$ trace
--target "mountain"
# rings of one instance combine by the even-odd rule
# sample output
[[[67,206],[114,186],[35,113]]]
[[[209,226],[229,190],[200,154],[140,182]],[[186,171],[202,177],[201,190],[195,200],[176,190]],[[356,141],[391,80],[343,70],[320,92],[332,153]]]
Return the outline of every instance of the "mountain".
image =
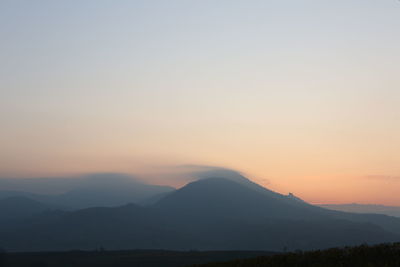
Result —
[[[252,187],[228,180],[224,178],[211,178],[193,182],[160,200],[154,207],[165,212],[179,216],[184,215],[189,218],[202,219],[212,218],[237,219],[249,221],[269,218],[298,219],[321,219],[328,218],[327,215],[319,213],[319,207],[315,210],[309,209],[308,204],[300,208],[297,202],[292,201],[283,196],[268,190],[263,191],[261,186],[254,189]]]
[[[196,181],[166,195],[154,204],[145,207],[132,204],[111,208],[91,208],[68,212],[48,213],[44,216],[35,216],[12,231],[0,231],[0,246],[12,251],[91,249],[102,247],[109,249],[162,249],[185,250],[193,249],[208,250],[264,250],[277,251],[285,249],[292,250],[300,249],[305,250],[357,244],[400,241],[400,231],[396,233],[396,225],[400,226],[400,219],[379,215],[370,218],[355,214],[328,210],[310,205],[297,200],[291,202],[224,178],[211,178]]]
[[[358,204],[355,203],[351,204],[322,204],[318,206],[328,209],[348,212],[357,213],[371,213],[388,215],[389,216],[400,217],[400,207],[392,206],[376,205],[372,205]]]
[[[296,212],[302,212],[304,218],[311,218],[323,216],[326,216],[340,220],[346,220],[364,223],[373,223],[382,227],[386,230],[400,234],[400,225],[397,219],[389,216],[374,214],[360,214],[348,212],[343,212],[312,205],[302,200],[291,193],[287,195],[280,194],[259,185],[253,182],[237,172],[232,170],[220,168],[212,168],[207,171],[200,171],[196,174],[198,179],[206,179],[210,177],[220,177],[240,184],[260,193],[269,198],[273,198],[277,200],[281,203],[288,203],[291,207],[296,206]],[[291,213],[292,215],[296,213]]]
[[[237,183],[260,193],[268,197],[276,199],[293,205],[297,205],[305,207],[306,206],[311,207],[311,205],[305,202],[299,198],[290,193],[286,195],[281,194],[268,189],[252,181],[244,176],[240,173],[236,171],[228,169],[215,167],[209,167],[209,169],[195,172],[192,175],[198,180],[213,178],[220,178],[229,180]]]
[[[10,179],[0,179],[0,189],[4,189],[0,193],[0,199],[5,197],[14,196],[24,196],[40,202],[54,205],[68,209],[73,210],[91,207],[102,206],[108,207],[124,205],[130,203],[140,203],[155,198],[160,195],[174,191],[175,189],[171,187],[146,184],[131,176],[127,175],[112,173],[101,173],[76,178],[45,178],[13,179],[14,181],[10,181]],[[52,189],[59,194],[52,194],[38,193],[37,186],[41,185],[48,190]]]

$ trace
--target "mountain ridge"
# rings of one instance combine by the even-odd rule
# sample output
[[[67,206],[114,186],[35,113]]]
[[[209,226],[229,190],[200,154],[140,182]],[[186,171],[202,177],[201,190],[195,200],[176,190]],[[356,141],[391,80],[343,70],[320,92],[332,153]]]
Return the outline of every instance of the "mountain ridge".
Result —
[[[75,211],[56,213],[47,213],[46,217],[37,217],[31,220],[25,220],[12,231],[3,232],[0,246],[12,251],[90,249],[101,246],[111,250],[126,249],[162,249],[185,250],[191,249],[208,250],[281,250],[285,247],[292,250],[299,249],[305,250],[366,243],[372,244],[400,240],[400,232],[396,233],[389,230],[392,223],[400,226],[400,219],[377,215],[373,223],[369,217],[327,210],[306,204],[278,199],[233,181],[222,178],[209,178],[190,183],[182,188],[166,195],[153,205],[143,206],[132,204],[116,207],[103,207],[83,209]]]

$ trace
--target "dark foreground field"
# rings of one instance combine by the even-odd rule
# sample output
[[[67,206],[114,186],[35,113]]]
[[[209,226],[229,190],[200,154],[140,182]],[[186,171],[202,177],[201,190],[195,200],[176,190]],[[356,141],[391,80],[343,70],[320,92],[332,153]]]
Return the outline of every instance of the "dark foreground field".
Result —
[[[124,267],[181,267],[185,266],[198,267],[312,267],[400,267],[400,243],[395,244],[385,244],[374,246],[363,246],[344,248],[336,248],[320,251],[301,252],[280,254],[279,253],[256,251],[212,251],[204,252],[192,251],[186,252],[168,251],[146,250],[124,251],[81,251],[59,252],[15,253],[0,254],[0,267],[7,267],[82,267],[101,266]]]
[[[196,265],[192,267],[265,267],[348,267],[400,267],[400,243],[396,244],[388,244],[373,246],[363,246],[339,249],[331,249],[320,251],[289,253],[263,257],[259,257],[252,259],[245,259],[232,261],[221,263],[212,263],[201,265]]]
[[[60,252],[15,253],[2,254],[0,257],[0,267],[86,267],[97,266],[104,267],[108,266],[117,267],[179,267],[202,263],[228,261],[236,259],[251,258],[262,256],[272,255],[272,252],[254,251],[221,251],[199,252],[195,251],[185,252],[168,251],[142,250],[136,250],[134,251],[82,251]]]

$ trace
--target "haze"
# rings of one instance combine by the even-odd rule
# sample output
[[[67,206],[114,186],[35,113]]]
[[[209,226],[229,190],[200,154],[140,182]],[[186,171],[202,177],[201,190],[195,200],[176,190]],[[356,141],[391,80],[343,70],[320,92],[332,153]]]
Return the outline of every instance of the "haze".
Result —
[[[258,183],[282,193],[293,192],[310,203],[345,203],[349,202],[400,205],[400,78],[399,73],[400,51],[400,2],[392,0],[313,1],[309,0],[267,1],[209,1],[40,1],[9,1],[0,1],[0,177],[63,176],[73,174],[97,172],[141,173],[149,170],[184,164],[220,166],[241,171]],[[158,182],[164,184],[176,183],[166,179]]]

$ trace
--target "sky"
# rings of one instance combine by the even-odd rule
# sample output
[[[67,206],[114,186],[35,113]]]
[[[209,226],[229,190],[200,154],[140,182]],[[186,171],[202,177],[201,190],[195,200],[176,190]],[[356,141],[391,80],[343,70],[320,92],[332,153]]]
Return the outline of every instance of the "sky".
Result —
[[[255,181],[271,189],[284,193],[292,192],[311,203],[341,203],[350,202],[400,205],[400,2],[395,0],[269,0],[257,1],[216,0],[188,1],[166,0],[108,1],[103,0],[63,1],[45,0],[37,1],[1,0],[0,6],[0,177],[16,177],[50,176],[94,172],[116,172],[133,173],[154,167],[193,164],[231,168],[242,172]]]

